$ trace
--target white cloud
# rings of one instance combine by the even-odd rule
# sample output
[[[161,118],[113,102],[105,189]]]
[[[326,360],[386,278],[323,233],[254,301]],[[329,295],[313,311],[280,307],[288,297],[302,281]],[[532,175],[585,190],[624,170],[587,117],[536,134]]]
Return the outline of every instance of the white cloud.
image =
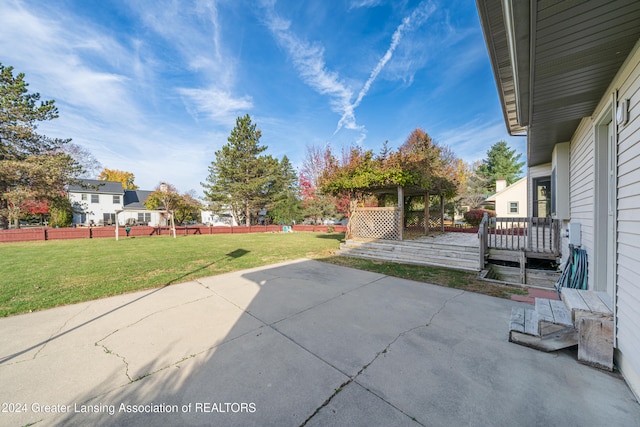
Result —
[[[289,21],[277,15],[272,4],[265,4],[266,16],[266,24],[280,45],[284,47],[291,59],[302,80],[320,94],[329,96],[332,110],[343,115],[349,115],[351,108],[352,91],[336,72],[328,70],[324,60],[324,49],[319,43],[311,43],[301,40],[292,33]],[[355,120],[348,123],[349,129],[356,129]]]
[[[349,9],[368,8],[370,8],[378,6],[382,4],[382,0],[352,0],[349,5]]]
[[[62,9],[55,3],[34,6],[20,2],[0,2],[0,49],[3,65],[13,65],[16,72],[25,72],[30,92],[40,92],[43,100],[54,99],[60,113],[59,119],[40,124],[39,130],[50,137],[69,138],[92,153],[106,167],[129,170],[135,174],[138,185],[145,189],[153,188],[161,178],[173,183],[181,190],[200,189],[199,182],[206,177],[206,166],[213,157],[213,141],[224,141],[225,137],[200,130],[197,126],[179,124],[180,117],[172,117],[175,123],[159,118],[157,107],[171,110],[171,103],[179,101],[171,90],[155,90],[158,71],[164,64],[156,58],[142,39],[117,39],[109,29],[80,18],[70,10]],[[207,104],[205,92],[225,107],[217,111],[230,111],[233,107],[242,108],[250,106],[250,99],[243,97],[234,100],[229,92],[219,88],[209,89],[183,89],[185,98],[189,98],[195,108],[203,108],[208,116],[215,107],[210,99]]]
[[[61,99],[70,107],[84,110],[95,118],[110,116],[133,119],[138,115],[135,106],[135,101],[128,93],[127,87],[130,83],[130,78],[121,70],[111,66],[99,71],[82,57],[86,56],[107,64],[130,63],[133,56],[112,39],[77,21],[72,22],[72,17],[56,16],[54,12],[48,11],[49,15],[38,15],[36,11],[26,9],[21,3],[5,4],[0,5],[0,51],[4,52],[3,59],[7,61],[7,65],[15,65],[17,72],[26,69],[31,70],[26,77],[28,82],[46,97]],[[35,70],[31,61],[36,60],[39,66]]]
[[[165,40],[168,49],[174,49],[183,60],[189,70],[203,82],[203,86],[186,88],[180,87],[175,89],[185,102],[186,109],[195,118],[200,117],[201,113],[217,122],[227,122],[227,115],[235,111],[249,109],[253,107],[250,95],[234,95],[236,83],[236,59],[226,52],[221,33],[222,27],[216,1],[200,1],[193,5],[170,1],[163,1],[151,8],[142,2],[131,2],[130,6],[139,14],[144,23]]]
[[[384,67],[391,59],[393,54],[400,42],[404,32],[423,23],[426,19],[434,10],[433,6],[424,2],[419,5],[411,14],[403,19],[401,24],[396,29],[393,34],[391,43],[387,50],[371,72],[369,77],[360,91],[356,99],[350,107],[345,109],[345,112],[339,121],[335,132],[339,131],[343,126],[349,129],[355,127],[355,116],[354,111],[360,104],[369,91],[372,85]]]
[[[510,136],[507,131],[504,122],[499,119],[488,122],[477,118],[459,125],[452,129],[448,129],[435,133],[434,137],[439,144],[443,144],[451,147],[455,154],[460,158],[468,162],[482,159],[486,156],[486,152],[493,144],[502,140],[507,141],[508,144],[526,157],[526,138]]]
[[[187,108],[197,121],[198,113],[202,112],[217,123],[228,124],[233,122],[237,116],[253,108],[252,98],[247,96],[239,98],[234,97],[229,93],[214,87],[204,89],[182,88],[177,90],[180,95],[184,97]],[[195,105],[195,110],[190,107]]]

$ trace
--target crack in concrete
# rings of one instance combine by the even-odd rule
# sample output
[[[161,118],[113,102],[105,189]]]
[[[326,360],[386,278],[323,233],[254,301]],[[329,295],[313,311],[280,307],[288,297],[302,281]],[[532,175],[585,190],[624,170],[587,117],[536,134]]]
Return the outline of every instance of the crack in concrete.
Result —
[[[460,292],[445,300],[437,311],[434,312],[429,319],[426,324],[413,327],[401,332],[382,350],[376,353],[372,360],[366,364],[354,375],[340,385],[338,389],[321,404],[299,427],[303,427],[312,419],[337,396],[340,391],[345,387],[354,382],[389,405],[405,415],[418,424],[423,425],[413,416],[412,416],[377,394],[366,388],[361,384],[356,379],[382,355],[387,353],[391,347],[401,338],[407,334],[419,329],[425,328],[431,325],[436,316],[441,313],[449,302],[465,293],[465,291],[460,291]]]
[[[94,343],[95,346],[99,346],[103,348],[106,354],[114,355],[122,360],[125,366],[125,374],[128,380],[131,382],[137,381],[148,376],[192,358],[217,346],[205,349],[200,352],[184,357],[178,361],[159,368],[154,371],[145,374],[137,378],[133,379],[129,374],[129,365],[125,357],[110,349],[104,344],[102,342],[119,332],[127,329],[136,325],[144,320],[172,309],[185,305],[201,301],[205,299],[211,298],[211,296],[205,296],[205,297],[183,302],[179,304],[173,305],[147,314],[130,323],[122,328],[115,329]]]
[[[439,313],[443,310],[450,301],[464,294],[466,291],[462,291],[445,300],[441,306],[431,315],[426,324],[413,327],[400,333],[382,350],[376,353],[372,360],[361,368],[355,375],[351,376],[341,370],[328,361],[322,358],[293,339],[274,327],[276,324],[334,300],[340,297],[392,276],[385,275],[381,275],[381,277],[344,292],[292,314],[284,318],[270,324],[257,317],[256,315],[217,292],[215,290],[196,279],[194,281],[239,309],[244,313],[252,317],[315,357],[349,378],[341,384],[299,427],[303,427],[310,421],[340,393],[345,387],[354,382],[359,386],[363,388],[403,414],[419,425],[424,425],[415,418],[382,397],[361,385],[356,379],[372,364],[378,359],[381,354],[386,354],[394,343],[399,339],[409,333],[418,329],[428,327]]]
[[[131,382],[135,381],[130,377],[129,372],[129,365],[125,357],[113,351],[104,345],[102,344],[98,344],[98,342],[96,342],[95,346],[99,346],[103,348],[105,353],[113,355],[121,359],[124,364],[125,368],[125,374],[127,378],[130,382]]]
[[[64,329],[68,323],[85,311],[92,305],[88,303],[84,308],[73,315],[67,319],[65,321],[57,330],[51,333],[48,339],[44,341],[43,345],[37,350],[32,359],[35,360],[42,351],[46,348],[48,344],[53,338],[61,333]]]

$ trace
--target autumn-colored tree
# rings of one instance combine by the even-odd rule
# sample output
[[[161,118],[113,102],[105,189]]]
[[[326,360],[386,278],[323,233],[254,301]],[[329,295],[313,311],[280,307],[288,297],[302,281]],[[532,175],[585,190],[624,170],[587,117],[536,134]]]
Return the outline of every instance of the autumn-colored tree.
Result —
[[[335,195],[347,195],[350,200],[349,212],[352,212],[359,200],[363,200],[363,195],[376,189],[394,186],[416,186],[431,194],[436,194],[446,197],[452,197],[456,192],[455,157],[450,149],[437,145],[422,129],[416,129],[409,136],[404,144],[395,152],[384,148],[380,156],[374,156],[371,150],[364,150],[359,147],[353,147],[343,153],[341,162],[332,155],[321,181],[321,191]]]
[[[201,214],[202,204],[195,196],[193,191],[181,195],[175,207],[175,218],[177,223],[182,224],[199,219]]]
[[[64,193],[66,185],[70,182],[70,177],[78,175],[79,167],[68,155],[58,154],[42,154],[27,157],[23,160],[6,160],[1,162],[0,173],[0,182],[11,183],[0,195],[3,204],[0,210],[0,216],[4,216],[5,220],[14,222],[15,226],[19,228],[19,219],[24,212],[21,207],[28,200],[47,200],[52,201]]]
[[[134,182],[136,176],[131,172],[105,168],[98,176],[98,179],[101,180],[113,182],[120,182],[125,190],[135,190],[139,188]]]
[[[321,177],[327,168],[331,157],[331,151],[328,145],[324,149],[314,146],[307,146],[305,155],[299,176],[299,184],[302,201],[303,211],[304,218],[312,218],[315,222],[319,222],[324,218],[335,216],[337,211],[337,200],[333,195],[324,193],[319,189]]]
[[[162,182],[158,184],[152,193],[147,198],[144,203],[146,209],[153,210],[161,209],[168,211],[174,211],[177,207],[181,198],[179,193],[175,186],[171,184]]]

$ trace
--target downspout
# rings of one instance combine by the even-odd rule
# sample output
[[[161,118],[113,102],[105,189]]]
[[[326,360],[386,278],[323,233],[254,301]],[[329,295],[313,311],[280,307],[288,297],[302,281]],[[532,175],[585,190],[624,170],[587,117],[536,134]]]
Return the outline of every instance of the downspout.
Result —
[[[614,248],[613,259],[613,264],[614,272],[610,273],[613,278],[612,306],[613,316],[613,349],[617,348],[617,287],[617,250]],[[614,170],[617,170],[617,149],[619,141],[620,126],[617,121],[617,111],[619,99],[618,94],[618,89],[616,89],[612,95],[613,106],[612,111],[612,120],[615,124],[614,141],[613,140],[614,147],[612,155],[614,158],[609,161],[615,161]],[[617,173],[615,174],[616,184],[614,188],[615,193],[612,198],[616,201],[616,205],[614,208],[613,235],[617,237],[617,191],[618,187],[617,182]],[[617,239],[615,247],[617,248]]]

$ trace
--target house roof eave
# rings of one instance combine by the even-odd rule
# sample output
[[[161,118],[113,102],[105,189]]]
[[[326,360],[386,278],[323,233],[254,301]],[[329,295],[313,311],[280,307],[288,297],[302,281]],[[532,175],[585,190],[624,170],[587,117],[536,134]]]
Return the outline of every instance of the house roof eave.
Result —
[[[592,115],[622,65],[640,38],[640,0],[594,0],[587,2],[554,2],[507,0],[476,0],[478,11],[507,126],[511,135],[519,134],[518,128],[527,133],[528,141],[527,158],[529,167],[550,162],[554,144],[571,140],[582,119]]]

